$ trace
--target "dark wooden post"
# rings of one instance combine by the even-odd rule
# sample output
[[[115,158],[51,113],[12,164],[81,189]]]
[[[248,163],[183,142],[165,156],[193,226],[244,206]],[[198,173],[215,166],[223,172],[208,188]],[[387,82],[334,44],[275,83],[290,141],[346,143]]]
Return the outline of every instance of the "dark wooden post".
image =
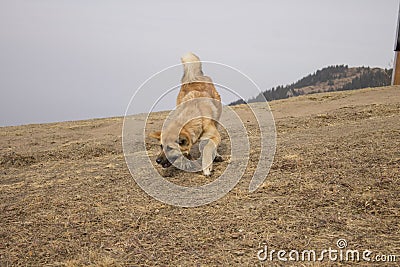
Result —
[[[395,55],[393,68],[392,79],[392,85],[400,85],[400,31],[400,7],[399,10],[398,21],[397,30],[395,44],[395,49],[394,47]]]

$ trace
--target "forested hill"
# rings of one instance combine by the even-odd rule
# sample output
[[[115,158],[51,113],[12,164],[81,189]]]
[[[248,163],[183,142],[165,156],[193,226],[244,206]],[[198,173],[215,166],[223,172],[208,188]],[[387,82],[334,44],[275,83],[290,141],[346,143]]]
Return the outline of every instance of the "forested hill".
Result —
[[[303,78],[292,84],[284,86],[278,86],[265,91],[257,96],[248,100],[247,103],[264,101],[265,98],[268,101],[282,99],[295,96],[324,92],[339,91],[359,89],[363,88],[385,86],[390,85],[391,79],[392,69],[387,69],[364,67],[356,67],[350,68],[346,65],[337,65],[335,66],[330,66],[317,71]],[[245,102],[242,98],[229,104],[230,105],[244,104]]]

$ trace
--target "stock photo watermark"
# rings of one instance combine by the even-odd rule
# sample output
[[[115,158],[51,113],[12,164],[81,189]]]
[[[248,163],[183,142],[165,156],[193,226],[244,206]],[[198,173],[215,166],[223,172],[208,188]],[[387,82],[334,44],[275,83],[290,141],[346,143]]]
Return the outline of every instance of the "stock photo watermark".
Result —
[[[160,141],[167,142],[166,132],[174,136],[166,146],[162,147],[164,156],[157,159],[157,163],[167,167],[171,165],[188,173],[203,171],[204,175],[211,175],[207,167],[218,154],[215,142],[211,142],[202,138],[198,142],[202,157],[200,161],[191,160],[182,153],[171,140],[176,140],[180,147],[182,128],[191,122],[199,118],[216,121],[228,134],[230,140],[221,140],[221,142],[230,142],[231,146],[228,165],[224,171],[210,183],[194,187],[179,186],[162,177],[153,164],[146,148],[145,138],[147,134],[146,127],[150,115],[163,100],[177,94],[184,84],[178,82],[183,69],[185,70],[184,79],[188,68],[189,72],[194,67],[183,64],[177,64],[154,74],[139,87],[131,99],[124,118],[122,138],[125,160],[132,176],[137,184],[148,194],[159,201],[172,205],[184,207],[194,207],[204,205],[217,200],[224,196],[235,187],[244,174],[250,158],[250,148],[249,135],[243,122],[235,109],[225,105],[219,110],[220,102],[213,99],[197,98],[178,105],[169,113],[162,126],[162,130],[159,136]],[[250,193],[256,190],[266,179],[273,161],[276,145],[276,130],[273,115],[266,100],[255,106],[247,105],[255,119],[259,133],[259,154],[257,166],[248,188]],[[211,70],[215,73],[223,73],[225,78],[212,77],[213,81],[209,78],[201,78],[201,83],[210,83],[217,88],[220,94],[226,92],[238,98],[242,98],[237,87],[239,86],[254,94],[262,92],[250,78],[235,68],[219,63],[201,61],[200,66],[204,68],[206,73]],[[144,105],[148,112],[137,115],[135,107]],[[159,92],[148,96],[151,91]]]
[[[310,249],[298,250],[296,249],[286,250],[270,247],[264,243],[262,247],[257,252],[257,259],[261,262],[320,262],[324,261],[339,262],[376,262],[374,263],[383,262],[395,262],[399,259],[399,255],[374,251],[367,249],[352,249],[348,247],[348,242],[344,239],[338,239],[335,247],[331,247],[320,249]]]

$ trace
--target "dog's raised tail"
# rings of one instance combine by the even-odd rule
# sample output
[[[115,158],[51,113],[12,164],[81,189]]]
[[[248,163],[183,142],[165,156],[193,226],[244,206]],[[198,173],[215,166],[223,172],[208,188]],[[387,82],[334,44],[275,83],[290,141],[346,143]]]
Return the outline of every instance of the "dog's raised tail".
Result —
[[[184,73],[181,81],[184,85],[184,83],[189,83],[197,81],[202,81],[207,80],[210,78],[204,76],[202,70],[202,64],[199,57],[194,54],[190,52],[188,53],[187,53],[181,57],[181,62],[183,63],[184,69]]]

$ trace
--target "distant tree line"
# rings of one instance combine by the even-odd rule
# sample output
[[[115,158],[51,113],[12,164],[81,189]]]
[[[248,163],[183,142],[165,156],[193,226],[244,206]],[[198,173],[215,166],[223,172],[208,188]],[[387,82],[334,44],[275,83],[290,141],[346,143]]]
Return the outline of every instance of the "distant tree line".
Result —
[[[337,65],[335,66],[329,66],[320,70],[317,70],[316,72],[305,77],[293,84],[292,85],[293,89],[300,88],[310,86],[329,81],[336,79],[340,79],[346,77],[348,69],[348,65]]]
[[[356,68],[356,73],[350,75],[348,65],[336,65],[334,66],[329,66],[313,73],[292,84],[284,86],[281,85],[265,91],[261,93],[257,96],[248,100],[248,103],[257,102],[269,101],[287,98],[293,96],[301,95],[298,89],[310,86],[314,86],[324,83],[332,87],[327,91],[340,91],[358,89],[370,87],[377,87],[390,85],[391,79],[392,69],[377,69],[379,68],[372,69],[369,67],[362,67]],[[333,85],[335,80],[342,79],[347,77],[356,75],[359,74],[348,83],[339,88],[335,88]],[[242,98],[229,104],[230,105],[237,105],[247,103]]]
[[[337,91],[352,90],[370,87],[374,87],[387,86],[391,84],[392,69],[371,69],[368,67],[366,68],[362,68],[362,72],[360,76],[353,78],[352,81],[339,88],[335,90]]]

